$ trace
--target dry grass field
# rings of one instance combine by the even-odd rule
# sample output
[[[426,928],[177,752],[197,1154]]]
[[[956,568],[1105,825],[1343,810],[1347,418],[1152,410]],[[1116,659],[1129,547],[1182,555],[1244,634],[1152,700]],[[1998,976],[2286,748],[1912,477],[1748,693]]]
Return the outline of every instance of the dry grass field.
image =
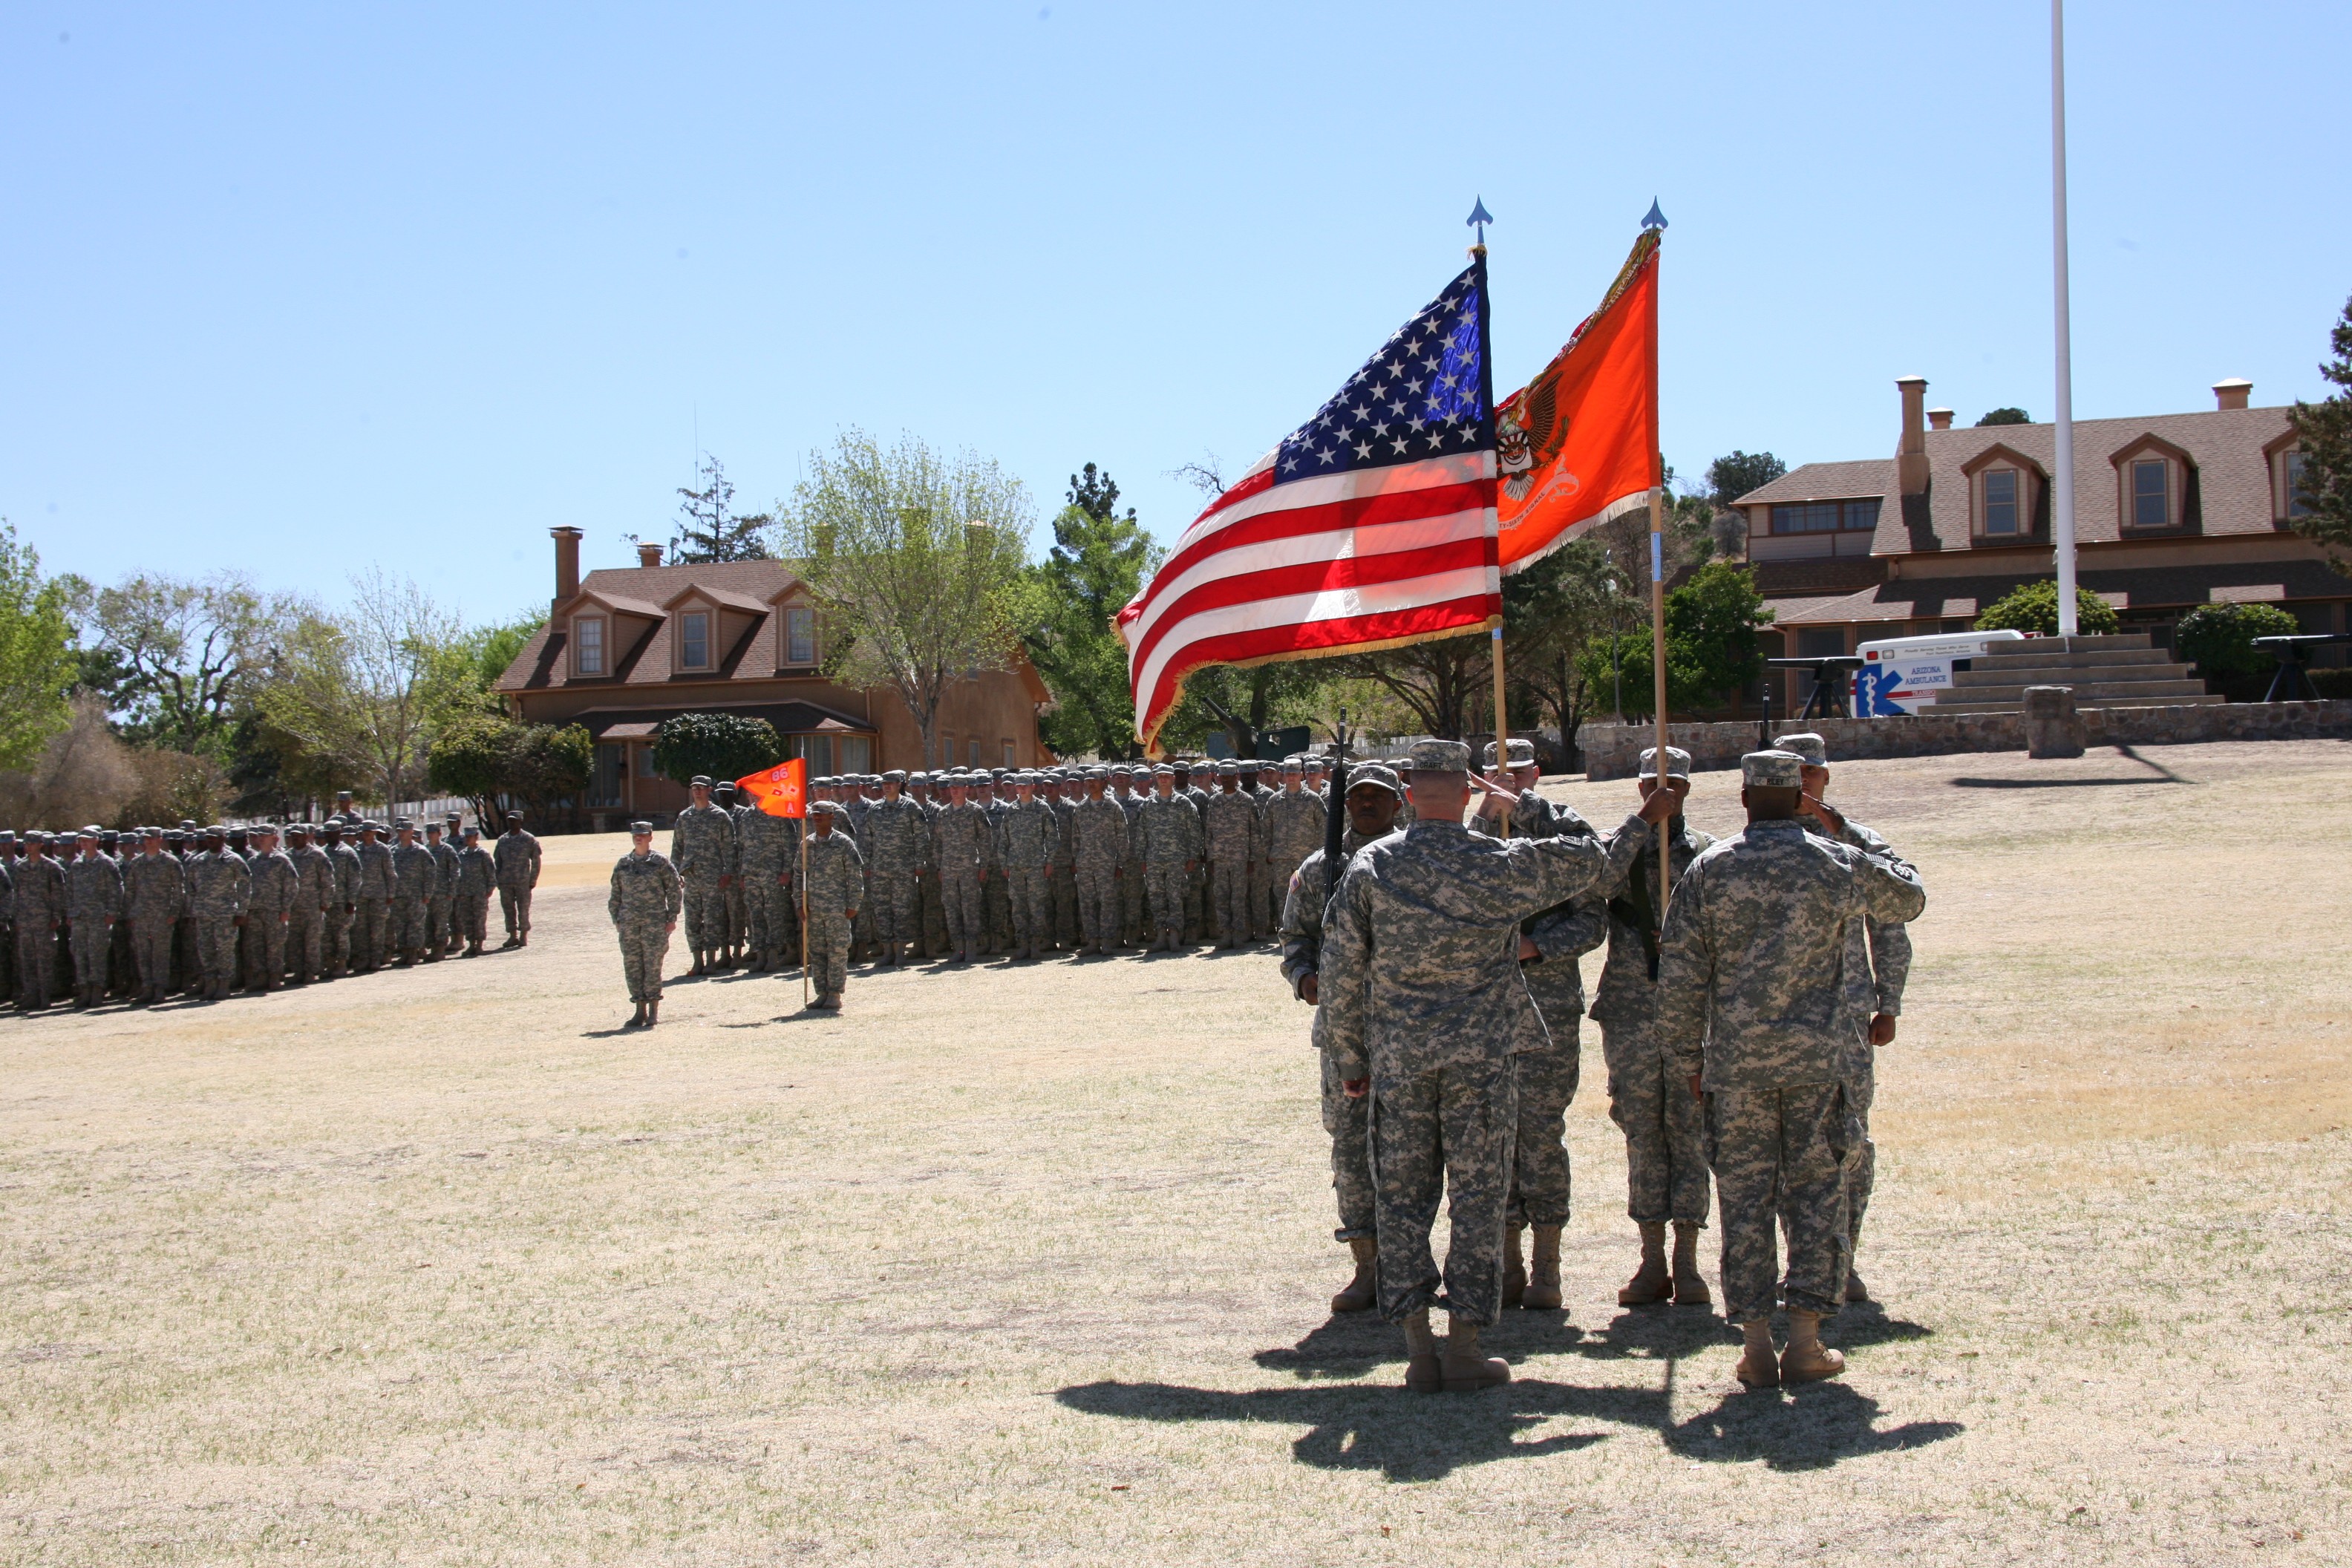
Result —
[[[1931,893],[1901,1037],[1881,1056],[1879,1194],[1862,1261],[1883,1301],[1836,1322],[1848,1376],[1789,1394],[1739,1391],[1733,1335],[1708,1312],[1613,1307],[1633,1251],[1593,1036],[1570,1132],[1578,1185],[1564,1314],[1511,1314],[1492,1338],[1518,1381],[1477,1396],[1407,1396],[1394,1331],[1322,1310],[1340,1278],[1306,1023],[1263,952],[855,975],[844,1016],[800,1016],[796,978],[677,984],[656,1033],[619,1032],[627,1012],[599,887],[618,839],[556,841],[532,949],[218,1005],[0,1021],[0,1561],[28,1563],[2328,1563],[2352,1555],[2352,746],[2314,743],[2166,748],[2040,764],[2009,754],[1843,766],[1832,795],[1917,860]],[[1549,786],[1605,827],[1633,795],[1622,784]],[[1703,775],[1692,815],[1717,831],[1736,821],[1736,776]]]

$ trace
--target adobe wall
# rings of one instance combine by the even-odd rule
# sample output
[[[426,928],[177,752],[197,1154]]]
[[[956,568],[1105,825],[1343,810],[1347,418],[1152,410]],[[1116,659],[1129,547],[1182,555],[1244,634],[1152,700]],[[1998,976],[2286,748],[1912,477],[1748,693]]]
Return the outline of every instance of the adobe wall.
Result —
[[[1669,743],[1691,752],[1695,772],[1736,768],[1741,755],[1769,743],[1769,735],[1812,731],[1822,735],[1833,761],[2026,750],[2022,712],[1938,715],[1929,714],[1883,718],[1669,725]],[[2352,699],[2315,701],[2081,709],[2089,746],[2352,737]],[[1633,777],[1641,751],[1654,742],[1654,726],[1588,725],[1578,732],[1590,780]]]

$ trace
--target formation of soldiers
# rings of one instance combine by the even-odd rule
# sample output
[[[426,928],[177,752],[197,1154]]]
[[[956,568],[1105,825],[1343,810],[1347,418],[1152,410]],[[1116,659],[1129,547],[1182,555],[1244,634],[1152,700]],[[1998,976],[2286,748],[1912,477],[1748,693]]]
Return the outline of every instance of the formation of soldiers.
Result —
[[[1408,785],[1378,763],[1349,772],[1345,865],[1334,892],[1319,849],[1291,878],[1283,924],[1283,973],[1315,1014],[1339,1227],[1357,1266],[1334,1310],[1379,1310],[1405,1331],[1408,1388],[1470,1390],[1508,1380],[1507,1363],[1478,1352],[1479,1335],[1507,1308],[1559,1308],[1559,1249],[1570,1196],[1563,1115],[1578,1087],[1584,996],[1577,959],[1605,942],[1609,949],[1591,1011],[1601,1026],[1612,1118],[1627,1140],[1629,1214],[1641,1236],[1640,1261],[1618,1303],[1712,1305],[1696,1251],[1713,1199],[1723,1231],[1719,1263],[1727,1316],[1744,1334],[1738,1378],[1759,1387],[1837,1376],[1844,1361],[1819,1334],[1843,1303],[1870,1299],[1853,1262],[1875,1173],[1868,1126],[1877,1048],[1894,1040],[1911,952],[1905,928],[1925,907],[1918,874],[1879,836],[1829,805],[1827,750],[1819,735],[1795,734],[1742,760],[1747,831],[1717,842],[1684,822],[1689,757],[1643,752],[1638,809],[1608,835],[1537,793],[1533,749],[1513,742],[1508,771],[1472,776],[1466,746],[1430,741],[1412,749]],[[1443,1271],[1431,1255],[1430,1229],[1443,1200],[1452,1233]],[[1428,1318],[1439,1303],[1449,1312],[1443,1350]],[[1659,834],[1667,839],[1668,883],[1659,887]],[[1775,1310],[1786,1313],[1786,1346],[1770,1337]]]
[[[677,879],[679,909],[663,930],[682,921],[693,976],[730,971],[782,972],[801,965],[805,912],[813,896],[821,918],[804,924],[815,1005],[838,1007],[851,963],[957,962],[1180,950],[1207,942],[1230,949],[1273,939],[1292,869],[1323,841],[1327,767],[1320,758],[1296,756],[1277,761],[1145,763],[1031,769],[823,776],[811,784],[810,879],[823,886],[803,889],[800,822],[769,815],[726,782],[698,776],[688,785],[692,804],[676,817],[667,857],[646,851]],[[636,916],[634,940],[617,902],[612,915],[626,951],[645,952],[654,907]],[[633,1025],[657,1021],[658,987],[632,983]],[[623,862],[614,879],[660,874]]]
[[[510,948],[527,945],[531,897],[541,866],[538,842],[515,813],[491,848],[455,814],[419,827],[404,816],[388,825],[361,817],[344,794],[323,824],[145,827],[121,832],[89,826],[67,833],[0,831],[0,990],[23,1012],[44,1012],[62,997],[82,1010],[114,1001],[148,1006],[173,997],[214,1001],[484,952],[490,896],[498,895]]]

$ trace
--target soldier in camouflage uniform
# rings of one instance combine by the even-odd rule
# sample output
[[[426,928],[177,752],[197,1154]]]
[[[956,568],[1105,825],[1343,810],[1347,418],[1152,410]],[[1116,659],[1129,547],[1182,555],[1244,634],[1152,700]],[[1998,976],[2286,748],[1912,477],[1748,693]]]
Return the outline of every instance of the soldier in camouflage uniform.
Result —
[[[1118,944],[1120,905],[1119,883],[1127,856],[1127,816],[1116,800],[1105,797],[1108,769],[1096,765],[1086,772],[1087,798],[1076,805],[1073,824],[1080,920],[1085,941],[1080,952],[1104,953]]]
[[[635,1010],[625,1026],[651,1026],[657,1024],[662,990],[662,973],[670,934],[675,931],[683,900],[681,878],[669,860],[652,850],[653,825],[643,820],[631,823],[632,850],[617,860],[610,879],[607,912],[616,930],[623,957],[625,979]]]
[[[934,795],[931,773],[918,771],[909,774],[908,791],[923,813],[924,828],[921,848],[918,920],[921,957],[927,962],[938,959],[948,950],[945,908],[939,890],[937,858],[938,819],[944,801]]]
[[[277,828],[266,824],[253,829],[248,868],[251,877],[247,910],[247,930],[253,933],[258,976],[254,987],[267,994],[280,988],[287,970],[287,932],[299,890],[299,872],[289,857],[278,849]]]
[[[1629,824],[1612,837],[1610,866],[1590,896],[1603,902],[1609,950],[1591,1009],[1601,1029],[1612,1119],[1626,1140],[1629,1213],[1641,1237],[1641,1259],[1635,1273],[1617,1295],[1620,1305],[1708,1305],[1713,1299],[1697,1259],[1697,1244],[1712,1199],[1700,1102],[1668,1054],[1658,1023],[1659,887],[1656,839],[1649,823]],[[1669,747],[1665,787],[1675,805],[1666,826],[1672,887],[1715,839],[1687,824],[1681,813],[1689,787],[1689,754]],[[1638,786],[1645,802],[1659,790],[1655,749],[1641,753]],[[1665,1246],[1668,1223],[1673,1226],[1673,1259],[1669,1266]]]
[[[1278,775],[1281,787],[1260,804],[1265,861],[1260,878],[1270,915],[1266,929],[1280,931],[1291,876],[1308,856],[1323,847],[1327,809],[1324,800],[1304,788],[1304,760],[1295,755],[1282,761]]]
[[[24,834],[25,855],[13,865],[12,910],[17,957],[17,1006],[24,1011],[44,1011],[52,1004],[57,932],[67,918],[68,898],[64,871],[49,853],[50,835],[36,828]]]
[[[712,803],[728,815],[735,829],[730,848],[729,882],[720,907],[723,913],[723,939],[713,959],[714,965],[726,970],[742,962],[749,941],[750,907],[743,879],[743,825],[747,813],[758,810],[757,804],[745,798],[733,781],[719,779],[713,784]]]
[[[128,998],[137,990],[135,961],[132,955],[126,902],[124,912],[116,919],[110,929],[107,994]],[[136,837],[108,829],[100,834],[100,850],[121,876],[136,847]]]
[[[904,795],[905,773],[894,769],[882,775],[883,797],[867,810],[861,848],[866,858],[866,880],[873,907],[872,921],[881,962],[889,967],[900,963],[908,946],[919,942],[920,871],[929,824],[920,806]]]
[[[311,829],[305,824],[291,824],[288,829],[288,857],[297,870],[298,887],[287,926],[286,940],[289,968],[294,984],[306,985],[325,973],[328,920],[336,894],[334,862],[312,840]]]
[[[459,852],[459,870],[454,903],[457,932],[465,943],[464,956],[479,956],[486,950],[488,905],[497,881],[494,856],[481,846],[478,826],[463,829]]]
[[[1339,1222],[1334,1238],[1349,1247],[1354,1260],[1354,1278],[1331,1299],[1331,1310],[1341,1313],[1367,1310],[1377,1303],[1377,1200],[1370,1164],[1369,1125],[1370,1096],[1348,1096],[1328,1046],[1324,1016],[1318,1005],[1309,1035],[1320,1060],[1321,1120],[1331,1141],[1331,1164]],[[1319,846],[1295,870],[1287,882],[1280,937],[1281,972],[1298,1000],[1318,1004],[1324,918],[1329,887],[1323,847]],[[1391,831],[1402,791],[1394,773],[1383,764],[1365,763],[1350,768],[1345,809],[1349,819],[1340,847],[1347,859],[1368,844],[1384,839]]]
[[[1051,937],[1049,890],[1057,827],[1051,807],[1034,798],[1036,774],[1023,771],[1012,776],[1016,798],[1003,810],[997,824],[996,852],[1007,883],[1014,932],[1013,956],[1017,961],[1040,958]]]
[[[1848,1198],[1850,1243],[1855,1251],[1874,1185],[1875,1145],[1870,1134],[1869,1115],[1874,1100],[1874,1058],[1876,1049],[1894,1041],[1913,952],[1906,925],[1864,917],[1849,924],[1849,963],[1858,973],[1866,970],[1872,976],[1875,1005],[1847,1081],[1861,1127],[1861,1147],[1851,1165]],[[1797,753],[1803,761],[1804,816],[1808,827],[1880,858],[1900,861],[1885,839],[1873,829],[1838,816],[1823,803],[1830,774],[1824,740],[1815,732],[1780,736],[1774,746]],[[1863,1302],[1872,1298],[1849,1257],[1845,1301]]]
[[[948,775],[949,802],[936,818],[934,845],[950,953],[958,963],[972,963],[983,941],[982,886],[990,852],[987,841],[993,830],[985,813],[970,800],[970,785],[962,773]]]
[[[120,873],[112,860],[100,852],[99,829],[94,826],[83,828],[77,837],[74,858],[63,868],[66,888],[66,917],[69,927],[74,987],[73,1005],[77,1008],[93,1007],[100,1004],[106,990],[114,925],[123,910],[123,892]]]
[[[1202,829],[1196,863],[1187,885],[1183,941],[1188,944],[1214,938],[1214,915],[1208,891],[1212,869],[1207,848],[1206,809],[1212,792],[1203,786],[1203,780],[1213,777],[1213,764],[1189,764],[1181,761],[1174,764],[1174,792],[1191,802]]]
[[[437,872],[427,892],[425,952],[427,962],[436,962],[446,954],[453,939],[455,888],[458,868],[454,837],[445,835],[442,823],[429,822],[425,826],[425,847],[434,858]]]
[[[1177,951],[1183,943],[1183,891],[1199,853],[1200,826],[1191,801],[1174,794],[1174,770],[1163,763],[1150,770],[1155,793],[1141,803],[1134,822],[1133,846],[1139,846],[1141,874],[1148,889],[1153,951]]]
[[[1603,849],[1586,838],[1501,841],[1470,834],[1462,824],[1471,788],[1466,745],[1432,739],[1412,746],[1410,790],[1417,798],[1414,826],[1356,853],[1329,905],[1318,984],[1328,1045],[1347,1094],[1370,1093],[1370,1136],[1377,1203],[1378,1273],[1382,1314],[1406,1328],[1409,1388],[1473,1389],[1508,1380],[1508,1366],[1477,1352],[1479,1332],[1499,1316],[1503,1234],[1517,1111],[1514,1058],[1549,1040],[1516,960],[1520,921],[1579,895],[1602,869]],[[1446,1352],[1439,1354],[1426,1318],[1441,1283],[1428,1239],[1442,1193],[1448,1202],[1452,1237],[1443,1279],[1451,1331]]]
[[[137,1004],[153,1005],[164,1000],[171,984],[172,941],[185,909],[185,879],[180,861],[165,851],[163,830],[152,827],[141,830],[141,851],[128,858],[124,869],[126,921],[131,934],[133,956],[138,973]]]
[[[846,981],[850,942],[865,879],[860,853],[855,841],[838,829],[843,817],[842,808],[834,803],[820,803],[812,809],[805,885],[799,889],[803,918],[806,923],[809,980],[815,993],[812,1007],[839,1010]],[[977,807],[964,808],[977,816]]]
[[[1051,881],[1054,946],[1075,953],[1082,944],[1083,935],[1079,921],[1076,870],[1075,817],[1077,803],[1084,797],[1083,784],[1069,769],[1056,769],[1052,772],[1046,797],[1055,819],[1055,875]]]
[[[326,909],[321,977],[328,980],[339,978],[352,972],[353,962],[352,927],[357,910],[362,865],[356,847],[346,842],[347,826],[331,820],[322,826],[322,851],[333,868],[331,892]]]
[[[790,889],[798,866],[799,820],[772,815],[756,805],[740,816],[738,826],[738,864],[747,918],[746,937],[751,970],[768,973],[797,960],[797,929],[792,910]]]
[[[730,816],[712,802],[712,780],[698,774],[689,784],[691,805],[675,817],[668,864],[674,865],[683,885],[684,926],[693,962],[688,974],[698,976],[711,973],[725,938],[725,896],[731,884],[734,860],[734,822]]]
[[[202,973],[201,994],[206,1001],[226,1001],[236,983],[237,974],[237,934],[244,923],[252,875],[245,860],[226,847],[226,829],[216,825],[203,831],[198,850],[186,863],[188,912],[195,926]]]
[[[1820,1344],[1819,1326],[1843,1301],[1848,1260],[1847,1164],[1860,1146],[1859,1121],[1846,1080],[1872,1001],[1870,976],[1854,971],[1847,942],[1848,922],[1861,917],[1900,922],[1917,917],[1926,898],[1912,868],[1807,831],[1800,816],[1802,761],[1792,752],[1768,750],[1742,758],[1746,831],[1715,845],[1695,860],[1668,904],[1660,957],[1660,1024],[1670,1053],[1701,1095],[1722,1220],[1722,1280],[1727,1318],[1741,1327],[1747,1345],[1737,1374],[1751,1387],[1837,1376],[1844,1358]],[[1788,1311],[1789,1343],[1776,1358],[1769,1327],[1776,1304]],[[1789,1268],[1780,1289],[1775,1221],[1787,1228]]]
[[[527,945],[531,923],[531,901],[541,867],[541,851],[537,838],[524,828],[522,813],[509,811],[505,817],[506,827],[492,847],[498,890],[507,936],[501,949]]]
[[[1011,952],[1013,943],[1010,886],[998,847],[998,833],[1004,815],[1012,801],[1012,788],[986,772],[974,773],[974,801],[988,820],[989,831],[983,860],[988,875],[981,884],[984,938],[983,952],[990,955]]]
[[[17,863],[17,840],[14,830],[0,829],[0,1005],[12,1001],[16,994],[16,959],[14,923],[14,869]]]
[[[1210,861],[1218,948],[1226,950],[1250,942],[1249,878],[1258,831],[1255,799],[1239,791],[1239,764],[1227,759],[1216,766],[1219,793],[1211,796],[1202,814]]]
[[[396,882],[392,847],[383,842],[383,827],[372,821],[362,821],[356,855],[360,865],[355,891],[352,931],[353,966],[361,973],[374,973],[384,964],[394,933],[392,909]]]
[[[1113,764],[1107,795],[1117,801],[1126,817],[1127,856],[1122,863],[1119,893],[1119,935],[1121,946],[1141,946],[1150,906],[1145,895],[1142,841],[1137,826],[1141,805],[1150,791],[1148,765]]]
[[[393,826],[395,841],[390,854],[394,887],[389,903],[387,946],[398,954],[396,967],[409,968],[424,961],[427,900],[439,880],[440,869],[435,856],[418,840],[415,827],[407,818],[395,818]]]

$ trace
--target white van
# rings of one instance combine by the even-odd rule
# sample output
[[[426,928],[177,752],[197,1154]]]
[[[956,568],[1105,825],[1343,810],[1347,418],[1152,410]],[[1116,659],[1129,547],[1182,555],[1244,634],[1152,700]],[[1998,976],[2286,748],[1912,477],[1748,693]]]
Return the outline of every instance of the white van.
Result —
[[[2013,629],[1884,639],[1859,644],[1857,654],[1864,661],[1853,676],[1852,713],[1856,717],[1916,714],[1932,708],[1939,695],[1951,688],[1953,673],[1969,668],[1971,660],[1987,653],[1995,645],[2022,640],[2025,635]]]

